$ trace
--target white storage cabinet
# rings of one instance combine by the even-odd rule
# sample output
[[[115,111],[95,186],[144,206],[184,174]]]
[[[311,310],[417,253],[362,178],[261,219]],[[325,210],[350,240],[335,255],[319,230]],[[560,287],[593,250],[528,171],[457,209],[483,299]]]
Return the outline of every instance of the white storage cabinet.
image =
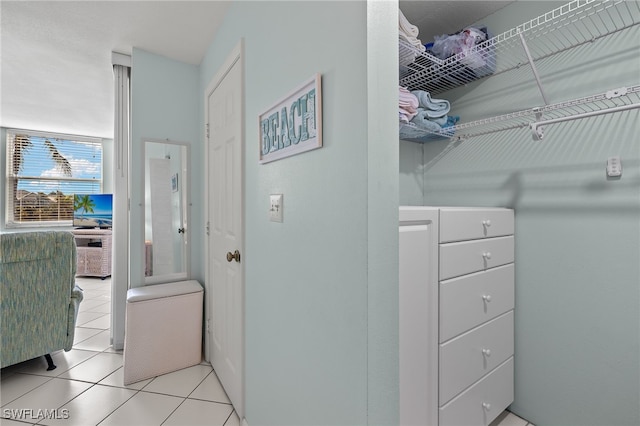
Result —
[[[99,277],[104,280],[106,277],[111,276],[112,254],[112,229],[76,229],[72,231],[75,237],[77,249],[77,265],[76,276],[92,276]]]
[[[513,400],[514,309],[514,211],[509,209],[496,208],[423,207],[400,207],[399,248],[400,262],[399,300],[400,306],[400,421],[402,425],[489,425]]]

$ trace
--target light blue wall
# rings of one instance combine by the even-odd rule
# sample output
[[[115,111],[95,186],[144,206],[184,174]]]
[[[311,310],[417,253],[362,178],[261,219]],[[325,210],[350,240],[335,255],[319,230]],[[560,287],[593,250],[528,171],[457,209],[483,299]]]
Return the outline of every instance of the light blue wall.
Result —
[[[640,148],[638,137],[640,113],[636,110],[548,126],[545,138],[540,142],[533,141],[529,130],[508,131],[467,140],[434,162],[434,158],[447,147],[446,141],[424,145],[424,203],[428,205],[476,205],[513,207],[516,212],[516,233],[515,402],[510,409],[537,425],[621,425],[640,424],[640,268]],[[538,64],[551,103],[572,99],[639,82],[640,62],[637,44],[639,33],[637,29],[595,42]],[[532,106],[543,103],[533,83],[514,84],[509,74],[443,94],[454,102],[454,112],[464,120]],[[551,2],[517,2],[483,21],[498,33],[559,5]],[[605,176],[606,158],[621,155],[624,169],[622,179],[612,181]],[[400,168],[419,170],[413,178],[420,180],[419,168],[405,159]],[[414,190],[404,177],[402,194]],[[472,99],[490,99],[480,103]]]
[[[367,139],[368,167],[368,204],[367,213],[368,235],[368,291],[367,295],[368,311],[368,352],[367,367],[368,395],[367,420],[369,425],[394,425],[399,423],[399,311],[398,221],[399,183],[398,176],[399,152],[395,142],[399,130],[397,121],[398,77],[397,61],[390,61],[388,52],[397,52],[398,1],[367,1],[367,83],[368,135]]]
[[[246,137],[245,167],[246,351],[246,418],[250,425],[361,424],[384,423],[383,418],[397,419],[397,406],[392,398],[397,385],[397,363],[392,363],[397,347],[397,329],[391,334],[385,347],[380,346],[378,357],[391,359],[380,376],[372,377],[368,370],[371,353],[367,344],[370,317],[383,311],[392,329],[397,313],[397,299],[378,300],[379,305],[370,310],[368,300],[372,279],[369,275],[369,228],[378,218],[369,217],[369,209],[380,203],[380,193],[395,191],[395,197],[385,199],[386,209],[397,215],[397,149],[392,143],[374,153],[368,152],[366,2],[284,2],[233,2],[201,66],[200,97],[221,64],[242,37],[245,43]],[[258,165],[258,114],[317,72],[322,73],[323,119],[323,148],[264,165]],[[377,231],[381,236],[390,235],[383,251],[391,266],[384,271],[396,277],[385,282],[387,288],[394,289],[397,278],[397,219]],[[383,151],[391,166],[389,188],[370,187],[369,167],[372,155],[379,160],[383,155]],[[383,381],[391,397],[388,406],[376,407],[378,413],[368,415],[368,390]],[[271,193],[284,193],[284,223],[268,222],[268,200]],[[384,171],[378,177],[385,181]]]
[[[142,156],[143,139],[157,139],[184,142],[190,144],[191,156],[191,186],[190,190],[192,205],[190,213],[191,230],[190,234],[192,249],[196,257],[191,263],[192,278],[204,283],[204,273],[201,260],[197,254],[201,252],[203,223],[202,214],[204,207],[202,194],[203,190],[202,136],[199,130],[201,125],[200,112],[198,105],[198,67],[173,60],[138,49],[134,48],[132,58],[131,95],[131,197],[131,222],[130,226],[131,246],[131,287],[141,286],[144,269],[143,254],[144,226],[142,208],[144,201],[143,191],[144,163]]]
[[[415,205],[419,206],[424,204],[424,144],[401,140],[399,144],[399,179],[400,205]]]

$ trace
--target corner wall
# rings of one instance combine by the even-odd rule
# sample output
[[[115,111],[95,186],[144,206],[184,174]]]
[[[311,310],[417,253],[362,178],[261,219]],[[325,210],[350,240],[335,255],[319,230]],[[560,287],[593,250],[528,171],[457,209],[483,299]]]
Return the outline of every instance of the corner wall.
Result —
[[[510,409],[534,424],[577,425],[621,425],[640,424],[640,271],[640,147],[637,142],[639,110],[625,112],[547,126],[543,141],[533,141],[529,129],[506,131],[467,140],[436,161],[431,161],[447,147],[447,141],[424,144],[424,202],[428,205],[472,205],[513,207],[516,214],[515,400]],[[537,65],[552,103],[598,93],[622,86],[639,83],[640,67],[637,47],[638,27],[630,32],[618,34],[572,50],[558,58],[542,61]],[[463,120],[530,107],[543,102],[533,82],[516,85],[505,75],[452,91],[441,96],[452,100],[453,113],[461,115]],[[518,1],[483,21],[497,34],[562,4],[558,3]],[[624,168],[621,179],[608,179],[604,173],[607,157],[621,155]],[[472,98],[489,100],[481,104]],[[412,190],[405,184],[404,193]]]
[[[130,258],[131,287],[143,286],[144,268],[144,219],[143,215],[144,195],[144,175],[143,140],[152,139],[179,141],[190,144],[191,164],[190,191],[192,205],[190,209],[191,267],[191,277],[204,284],[204,271],[198,254],[203,243],[203,229],[202,212],[204,208],[202,199],[203,185],[198,177],[203,175],[202,148],[198,103],[198,67],[134,48],[132,56],[131,97],[131,163]]]
[[[397,219],[371,230],[374,221],[387,219],[387,210],[397,213],[397,169],[397,148],[391,143],[370,153],[370,142],[381,143],[368,135],[367,48],[367,11],[366,2],[233,2],[201,66],[200,100],[210,80],[240,38],[244,38],[245,53],[246,135],[245,167],[246,351],[246,419],[249,425],[362,425],[391,418],[397,423],[397,407],[393,400],[370,415],[367,390],[377,388],[393,397],[397,384],[397,364],[392,363],[397,349],[397,329],[390,337],[381,329],[377,357],[388,360],[381,375],[370,374],[368,336],[372,315],[392,329],[398,309],[393,299],[380,298],[372,308],[369,301],[372,283],[379,290],[381,280],[390,290],[397,286]],[[323,119],[323,148],[263,165],[258,164],[258,114],[317,72],[322,73]],[[284,193],[284,223],[268,221],[268,200],[271,193]],[[381,170],[377,178],[390,186],[380,189],[370,174],[371,159],[387,158],[392,171]],[[370,252],[373,231],[387,242],[375,255]],[[387,255],[381,276],[371,277],[370,273],[379,269],[369,263]],[[381,206],[382,193],[392,193]]]

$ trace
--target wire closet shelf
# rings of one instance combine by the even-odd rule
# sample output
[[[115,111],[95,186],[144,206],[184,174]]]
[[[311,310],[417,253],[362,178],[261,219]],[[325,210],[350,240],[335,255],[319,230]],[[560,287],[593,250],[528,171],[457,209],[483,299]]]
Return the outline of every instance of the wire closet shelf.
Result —
[[[422,90],[438,94],[483,78],[492,77],[508,71],[529,66],[536,80],[547,105],[448,127],[439,132],[425,131],[425,140],[456,137],[465,138],[513,128],[529,126],[533,130],[535,139],[543,138],[542,125],[581,117],[640,107],[640,86],[622,87],[600,94],[549,105],[535,68],[535,62],[640,24],[640,2],[624,0],[574,0],[473,47],[467,51],[442,60],[417,49],[399,38],[399,57],[416,57],[413,62],[400,69],[400,85],[410,90]],[[470,64],[483,65],[475,70]],[[401,123],[401,127],[413,125]]]

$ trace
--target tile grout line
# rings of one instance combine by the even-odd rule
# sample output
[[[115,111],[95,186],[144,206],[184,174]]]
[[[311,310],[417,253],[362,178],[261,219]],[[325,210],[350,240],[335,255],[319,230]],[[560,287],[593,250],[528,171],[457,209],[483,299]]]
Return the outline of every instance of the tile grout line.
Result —
[[[228,423],[230,419],[235,412],[235,408],[234,410],[233,408],[231,412],[224,422],[223,425],[224,426]]]
[[[164,425],[171,416],[182,406],[187,399],[188,398],[183,398],[183,402],[182,400],[178,405],[160,424],[160,426]]]
[[[228,424],[235,411],[232,403],[192,397],[197,389],[215,372],[211,364],[203,361],[199,364],[207,367],[211,370],[196,384],[186,397],[159,392],[144,390],[160,376],[155,376],[139,389],[135,389],[124,386],[100,383],[120,369],[122,365],[101,378],[88,381],[71,377],[60,377],[60,376],[92,359],[101,353],[106,353],[123,356],[123,351],[114,351],[111,346],[100,351],[96,350],[79,348],[72,346],[72,350],[92,354],[87,358],[53,376],[39,374],[39,372],[26,372],[16,371],[12,373],[24,376],[34,376],[46,378],[43,383],[23,393],[5,404],[9,404],[24,396],[57,378],[71,382],[82,383],[90,386],[81,392],[62,404],[58,409],[62,408],[97,386],[105,388],[121,389],[132,391],[132,395],[106,414],[96,425],[104,423],[106,419],[118,411],[128,402],[137,395],[143,392],[147,394],[153,394],[182,399],[175,409],[171,411],[161,424],[165,424],[172,415],[188,400],[228,407],[231,411],[222,424]],[[106,300],[105,302],[80,313],[101,314],[100,316],[81,325],[76,325],[76,329],[97,330],[94,334],[74,344],[80,344],[97,336],[110,329],[86,327],[84,325],[110,314],[99,312],[91,312],[90,310],[111,302]],[[20,420],[15,420],[21,423],[42,425],[48,419],[41,419],[36,423],[26,423]],[[220,383],[216,373],[215,378]],[[84,300],[91,300],[90,297]],[[97,298],[93,300],[103,300]]]
[[[96,423],[96,426],[104,422],[107,418],[113,414],[118,410],[125,404],[139,393],[140,393],[140,389],[136,391],[132,389],[128,389],[134,391],[134,394],[132,395],[116,407],[101,420]]]
[[[38,377],[46,377],[50,378],[47,380],[41,384],[29,390],[17,397],[8,402],[2,404],[2,408],[14,402],[18,399],[39,388],[55,378],[56,377],[46,376],[42,376],[38,375]],[[24,374],[22,373],[16,372],[15,375],[20,374]]]

